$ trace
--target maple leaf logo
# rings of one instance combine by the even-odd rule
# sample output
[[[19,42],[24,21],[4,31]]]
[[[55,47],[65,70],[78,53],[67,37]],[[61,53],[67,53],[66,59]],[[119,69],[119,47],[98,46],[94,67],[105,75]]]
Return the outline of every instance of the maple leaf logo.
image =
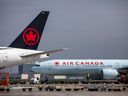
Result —
[[[59,62],[55,61],[57,62],[54,62],[55,65],[59,65]]]
[[[27,41],[35,41],[36,40],[36,36],[38,36],[32,32],[34,31],[30,31],[28,35],[27,33],[26,36]]]
[[[39,35],[37,30],[33,28],[27,28],[23,33],[23,39],[26,44],[30,46],[33,46],[38,43],[39,39]]]

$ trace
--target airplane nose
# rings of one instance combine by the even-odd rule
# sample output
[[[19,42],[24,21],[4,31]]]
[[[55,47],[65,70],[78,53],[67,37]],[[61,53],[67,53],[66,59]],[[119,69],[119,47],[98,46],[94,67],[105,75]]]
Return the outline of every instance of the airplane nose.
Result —
[[[34,66],[31,68],[31,72],[38,72],[40,67]]]
[[[36,64],[31,68],[31,72],[39,72],[40,66],[40,64]]]

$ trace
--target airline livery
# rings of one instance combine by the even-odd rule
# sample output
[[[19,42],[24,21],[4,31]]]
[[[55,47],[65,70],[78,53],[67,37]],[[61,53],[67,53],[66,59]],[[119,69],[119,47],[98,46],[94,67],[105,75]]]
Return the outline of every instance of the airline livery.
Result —
[[[0,47],[0,69],[7,67],[14,66],[20,64],[32,62],[36,61],[40,59],[49,57],[49,54],[52,53],[60,51],[63,51],[64,49],[53,50],[49,51],[36,51],[37,48],[39,43],[45,26],[49,13],[48,11],[43,11],[41,12],[40,12],[38,16],[26,27],[23,31],[9,46],[10,47]]]
[[[71,59],[68,59],[70,60],[52,60],[41,62],[37,64],[36,64],[32,67],[32,71],[45,74],[50,74],[61,75],[78,74],[101,74],[103,79],[117,79],[117,77],[121,74],[119,73],[124,72],[128,71],[128,60],[108,59],[110,60],[105,59],[97,60],[98,59],[90,60],[73,59],[75,60]]]

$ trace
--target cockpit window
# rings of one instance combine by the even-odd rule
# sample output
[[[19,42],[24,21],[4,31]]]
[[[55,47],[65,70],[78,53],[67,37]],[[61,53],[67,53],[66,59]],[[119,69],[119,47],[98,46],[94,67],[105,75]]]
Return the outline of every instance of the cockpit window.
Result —
[[[41,66],[37,64],[33,65],[36,67],[40,67]]]

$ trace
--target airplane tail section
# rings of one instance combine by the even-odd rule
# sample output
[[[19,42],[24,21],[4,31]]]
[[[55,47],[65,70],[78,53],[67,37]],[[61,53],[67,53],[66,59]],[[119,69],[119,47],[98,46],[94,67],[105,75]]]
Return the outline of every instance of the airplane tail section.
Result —
[[[36,50],[38,47],[38,45],[40,41],[44,28],[49,14],[49,11],[41,11],[37,17],[29,24],[17,38],[9,45],[9,47],[20,48],[25,49],[29,49]]]

